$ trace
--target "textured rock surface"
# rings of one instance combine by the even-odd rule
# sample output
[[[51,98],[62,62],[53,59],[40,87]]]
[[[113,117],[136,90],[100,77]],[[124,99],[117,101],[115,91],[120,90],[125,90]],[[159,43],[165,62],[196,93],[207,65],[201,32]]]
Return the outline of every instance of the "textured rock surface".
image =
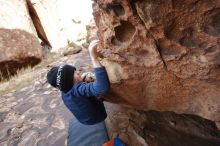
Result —
[[[30,17],[27,9],[25,0],[19,0],[21,1],[13,0],[8,1],[2,0],[0,0],[0,10],[1,8],[0,16],[1,18],[0,25],[0,71],[2,74],[0,76],[0,80],[4,77],[9,75],[10,74],[14,74],[17,69],[27,65],[33,65],[39,62],[42,56],[42,50],[37,37],[36,32]]]
[[[108,132],[109,138],[113,138],[118,135],[128,146],[218,146],[220,142],[220,132],[216,126],[214,122],[208,120],[194,115],[180,114],[179,115],[172,112],[161,112],[151,111],[145,112],[136,110],[132,108],[128,108],[120,106],[115,104],[105,103],[108,115],[106,121],[106,125]]]
[[[106,66],[112,83],[112,89],[109,96],[105,99],[115,102],[134,106],[140,109],[148,110],[173,111],[180,113],[186,113],[195,114],[216,121],[220,121],[220,24],[220,0],[214,0],[157,0],[96,0],[93,6],[95,20],[98,28],[98,35],[101,41],[99,48],[103,62]]]

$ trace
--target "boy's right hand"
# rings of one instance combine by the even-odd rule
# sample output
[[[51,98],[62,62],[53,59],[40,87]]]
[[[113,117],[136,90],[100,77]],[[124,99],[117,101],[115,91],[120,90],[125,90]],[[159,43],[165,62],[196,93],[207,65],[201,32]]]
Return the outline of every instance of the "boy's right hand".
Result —
[[[97,57],[97,46],[99,42],[99,40],[95,40],[91,41],[91,42],[88,48],[91,58],[92,58],[96,59]]]

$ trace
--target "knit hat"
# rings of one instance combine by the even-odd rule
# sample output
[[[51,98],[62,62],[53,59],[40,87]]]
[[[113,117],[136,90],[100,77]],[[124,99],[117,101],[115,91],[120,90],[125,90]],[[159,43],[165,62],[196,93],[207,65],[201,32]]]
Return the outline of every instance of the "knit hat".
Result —
[[[53,87],[57,88],[62,91],[66,93],[67,92],[72,88],[73,84],[73,75],[76,69],[74,66],[68,65],[63,65],[65,66],[56,67],[58,66],[51,68],[51,69],[47,74],[47,80]]]

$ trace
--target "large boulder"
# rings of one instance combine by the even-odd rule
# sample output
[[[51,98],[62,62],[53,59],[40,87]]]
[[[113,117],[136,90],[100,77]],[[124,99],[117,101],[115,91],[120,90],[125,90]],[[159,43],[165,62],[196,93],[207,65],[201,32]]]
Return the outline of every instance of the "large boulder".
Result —
[[[98,35],[101,42],[99,49],[100,55],[102,62],[106,67],[112,84],[110,93],[105,99],[112,102],[130,105],[140,109],[148,110],[171,111],[179,113],[184,113],[195,114],[216,121],[220,121],[220,4],[219,0],[205,0],[201,1],[195,0],[122,0],[96,0],[93,6],[95,21],[98,28]]]
[[[84,5],[85,9],[81,10],[81,4],[82,6],[83,2],[77,2],[77,3],[71,0],[43,0],[45,1],[39,0],[27,0],[27,2],[31,16],[33,20],[35,27],[37,30],[39,36],[44,43],[51,48],[51,51],[55,52],[69,45],[69,43],[77,41],[80,41],[81,39],[85,39],[86,31],[86,30],[85,26],[88,20],[86,20],[92,17],[92,14],[88,12],[91,10],[91,3],[90,1],[85,4]]]
[[[111,139],[117,136],[128,146],[219,146],[220,140],[220,132],[213,121],[208,120],[195,115],[181,114],[177,114],[173,112],[141,111],[136,110],[133,108],[128,108],[117,104],[105,103],[106,110],[108,115],[107,119],[105,120],[106,126],[108,133],[109,138]]]
[[[51,48],[52,48],[52,51],[57,51],[58,49],[66,47],[68,44],[67,38],[62,30],[61,23],[58,16],[59,16],[57,8],[57,1],[55,0],[46,1],[36,0],[27,0],[28,7],[34,24],[39,36],[44,43]]]
[[[0,0],[0,10],[1,8],[0,15],[1,19],[0,24],[0,74],[0,81],[5,77],[7,77],[12,74],[15,74],[17,69],[28,65],[32,65],[36,64],[41,60],[42,56],[42,49],[38,40],[36,31],[29,15],[25,0],[16,1],[18,0],[9,0],[11,1]]]

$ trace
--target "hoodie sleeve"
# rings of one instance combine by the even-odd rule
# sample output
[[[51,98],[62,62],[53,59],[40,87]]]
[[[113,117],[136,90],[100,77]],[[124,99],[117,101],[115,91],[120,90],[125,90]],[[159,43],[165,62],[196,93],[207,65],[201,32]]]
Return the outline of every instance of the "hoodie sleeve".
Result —
[[[97,67],[99,68],[94,68],[95,75],[96,77],[96,81],[91,83],[87,83],[83,82],[75,85],[75,91],[81,96],[91,97],[92,96],[99,96],[107,93],[110,87],[110,83],[109,80],[105,67]]]

